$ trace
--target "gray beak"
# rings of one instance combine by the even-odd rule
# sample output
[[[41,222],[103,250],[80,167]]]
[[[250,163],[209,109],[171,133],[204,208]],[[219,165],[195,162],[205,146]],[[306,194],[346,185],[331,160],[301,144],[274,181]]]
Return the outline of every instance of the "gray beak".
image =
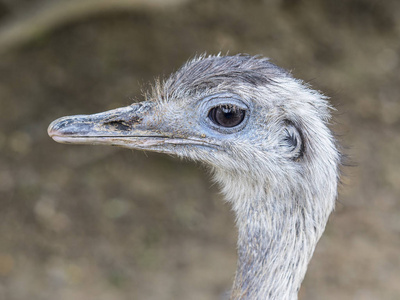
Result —
[[[190,146],[211,146],[207,139],[174,133],[174,124],[166,124],[160,117],[161,113],[156,111],[155,106],[153,102],[142,102],[133,105],[108,111],[101,113],[89,115],[80,115],[63,117],[56,120],[51,123],[48,128],[48,133],[51,138],[60,143],[103,145],[108,145],[119,146],[132,149],[145,150],[174,154],[178,154],[178,148]]]
[[[56,141],[62,143],[85,144],[98,144],[113,145],[138,149],[146,149],[164,142],[170,135],[165,133],[155,131],[157,121],[152,114],[152,104],[148,102],[143,102],[137,104],[100,113],[91,115],[81,115],[62,117],[52,122],[48,128],[48,134]]]

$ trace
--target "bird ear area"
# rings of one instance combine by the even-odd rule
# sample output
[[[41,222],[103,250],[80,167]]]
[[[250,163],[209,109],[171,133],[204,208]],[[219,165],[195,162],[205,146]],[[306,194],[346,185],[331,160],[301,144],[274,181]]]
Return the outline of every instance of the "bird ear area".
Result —
[[[304,153],[304,140],[302,134],[300,130],[293,122],[289,120],[285,120],[285,125],[282,131],[282,135],[280,145],[282,147],[286,150],[284,152],[291,159],[296,161],[301,159]]]

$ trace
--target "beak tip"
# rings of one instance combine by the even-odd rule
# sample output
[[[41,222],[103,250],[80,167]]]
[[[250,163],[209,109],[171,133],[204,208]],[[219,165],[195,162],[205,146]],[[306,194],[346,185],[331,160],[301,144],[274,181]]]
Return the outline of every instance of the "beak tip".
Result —
[[[57,137],[61,137],[65,135],[65,132],[64,132],[70,122],[69,117],[61,117],[63,118],[59,118],[50,123],[47,130],[48,135],[54,140],[57,141]]]
[[[47,131],[48,135],[52,138],[54,138],[54,137],[57,133],[58,131],[54,128],[56,127],[55,125],[57,124],[57,120],[56,120],[51,123],[50,124],[47,129]]]

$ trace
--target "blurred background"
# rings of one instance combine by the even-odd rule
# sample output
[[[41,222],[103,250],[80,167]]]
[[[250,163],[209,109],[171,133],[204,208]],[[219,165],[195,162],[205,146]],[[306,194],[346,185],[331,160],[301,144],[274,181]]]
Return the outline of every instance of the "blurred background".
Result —
[[[141,0],[0,0],[0,299],[15,300],[86,299],[219,299],[230,288],[236,265],[236,232],[233,215],[202,166],[165,156],[108,147],[73,146],[57,144],[47,136],[47,126],[52,120],[65,115],[94,113],[140,101],[142,92],[147,89],[156,76],[166,76],[195,54],[238,53],[261,54],[328,95],[337,109],[334,128],[355,167],[346,167],[336,209],[318,246],[300,293],[300,299],[400,299],[400,100],[400,1],[356,0],[352,1],[248,0]]]

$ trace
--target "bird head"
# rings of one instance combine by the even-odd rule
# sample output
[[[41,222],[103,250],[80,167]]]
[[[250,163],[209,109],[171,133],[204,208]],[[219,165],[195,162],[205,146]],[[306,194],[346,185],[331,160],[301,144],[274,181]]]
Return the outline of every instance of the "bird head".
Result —
[[[56,141],[61,143],[114,145],[134,149],[166,153],[202,162],[231,177],[237,176],[255,179],[266,178],[270,181],[278,182],[296,173],[305,177],[308,169],[317,168],[319,173],[328,172],[329,167],[336,166],[338,156],[331,133],[327,126],[330,116],[330,108],[326,98],[269,61],[265,58],[242,55],[235,56],[201,56],[190,61],[166,80],[155,85],[145,101],[125,107],[91,115],[81,115],[64,117],[54,121],[49,127],[48,133]]]

